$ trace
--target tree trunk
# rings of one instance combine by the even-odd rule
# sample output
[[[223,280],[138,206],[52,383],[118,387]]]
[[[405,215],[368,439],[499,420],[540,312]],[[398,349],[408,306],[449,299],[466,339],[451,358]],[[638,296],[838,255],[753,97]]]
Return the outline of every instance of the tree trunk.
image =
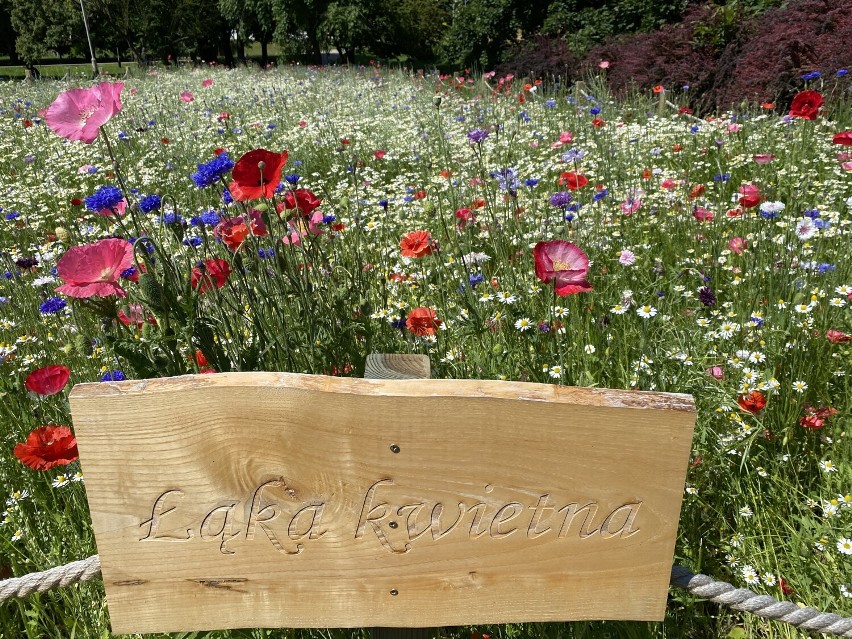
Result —
[[[234,57],[232,47],[231,48],[230,32],[227,30],[223,32],[221,45],[224,56],[225,64],[228,68],[232,68],[235,66],[234,61]]]
[[[318,36],[315,30],[308,33],[309,42],[311,46],[311,52],[314,59],[314,64],[322,65],[323,62],[322,57],[322,53]]]
[[[120,50],[117,46],[116,51],[116,56],[119,69],[120,68],[122,68],[122,62],[121,57]]]
[[[246,64],[245,43],[241,38],[237,40],[237,44],[238,42],[237,48],[238,58],[244,66]]]
[[[261,68],[266,68],[268,61],[268,41],[262,39],[261,43]]]

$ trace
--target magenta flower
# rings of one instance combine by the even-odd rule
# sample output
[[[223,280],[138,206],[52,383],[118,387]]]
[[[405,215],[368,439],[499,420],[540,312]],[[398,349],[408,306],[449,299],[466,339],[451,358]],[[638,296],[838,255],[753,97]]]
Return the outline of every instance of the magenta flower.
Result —
[[[134,264],[132,245],[124,239],[108,238],[88,245],[71,247],[57,262],[57,274],[67,283],[55,289],[57,292],[76,298],[88,298],[94,296],[104,297],[115,295],[121,298],[126,297],[126,292],[117,282],[122,273]]]
[[[555,240],[546,242],[538,242],[534,248],[535,271],[538,278],[545,283],[554,282],[555,291],[558,296],[565,296],[576,293],[592,291],[592,287],[586,279],[589,267],[588,256],[574,244],[563,240]]]
[[[97,137],[100,127],[120,111],[122,107],[120,95],[125,83],[114,83],[102,82],[96,86],[85,89],[71,89],[60,94],[44,113],[45,120],[48,126],[59,135],[70,140],[79,140],[90,145]]]
[[[183,102],[188,103],[194,101],[194,96],[192,92],[190,91],[184,91],[182,92],[181,92],[179,97]]]

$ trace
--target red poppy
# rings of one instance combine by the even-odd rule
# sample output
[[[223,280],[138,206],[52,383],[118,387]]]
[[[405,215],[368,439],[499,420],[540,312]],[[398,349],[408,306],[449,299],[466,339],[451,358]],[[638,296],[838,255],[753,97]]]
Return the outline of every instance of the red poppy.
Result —
[[[382,150],[378,150],[373,154],[375,158],[380,160],[384,158],[386,154],[386,151]]]
[[[69,464],[77,460],[79,456],[76,439],[68,426],[56,426],[48,425],[35,429],[29,434],[25,443],[18,443],[14,449],[14,455],[25,465],[35,470],[48,470],[57,466]]]
[[[432,254],[433,250],[433,244],[431,234],[427,231],[413,231],[404,236],[400,242],[403,257],[420,258]]]
[[[218,156],[217,157],[226,152],[226,148],[218,147],[213,150],[214,155]]]
[[[592,126],[596,128],[600,128],[605,127],[606,123],[603,119],[599,118],[596,118],[592,120]]]
[[[563,240],[555,240],[546,242],[538,242],[534,248],[534,256],[536,276],[544,283],[554,282],[555,291],[557,295],[562,296],[583,292],[591,291],[592,287],[586,279],[589,267],[588,256],[574,244]]]
[[[29,373],[25,381],[25,386],[27,390],[44,396],[49,396],[61,392],[66,385],[70,377],[71,370],[67,367],[60,365],[52,365],[38,369]]]
[[[684,147],[683,146],[679,144],[675,144],[672,148],[673,152],[680,152],[682,151]]]
[[[222,240],[229,250],[236,252],[248,236],[249,230],[247,225],[242,217],[235,218],[227,218],[221,221],[213,230],[214,236]]]
[[[261,149],[256,149],[245,154],[236,163],[232,171],[233,180],[229,185],[229,190],[234,199],[240,201],[263,198],[272,198],[280,181],[282,169],[288,158],[288,153],[285,151],[280,154]]]
[[[852,340],[852,336],[843,332],[839,330],[833,329],[829,329],[826,333],[826,339],[830,342],[835,344],[848,342]]]
[[[761,108],[769,110],[771,110],[775,108],[775,104],[770,102],[765,102],[760,104]]]
[[[418,336],[423,336],[434,335],[442,322],[438,319],[434,310],[426,307],[419,307],[411,310],[406,319],[406,327],[414,334]]]
[[[72,198],[70,202],[72,206],[80,206],[82,205],[84,201],[80,198]]]
[[[705,193],[706,187],[702,184],[698,184],[693,187],[690,191],[689,196],[690,199],[694,199],[700,196]]]
[[[795,591],[783,577],[779,577],[778,583],[781,590],[783,594],[787,595],[791,594]]]
[[[809,120],[815,120],[821,107],[824,103],[823,97],[819,92],[811,90],[806,90],[798,93],[793,99],[789,115],[792,117],[798,117]]]
[[[665,91],[663,85],[657,85],[652,88],[653,93],[657,94],[662,93]]]
[[[740,395],[737,399],[738,405],[745,411],[756,414],[764,410],[767,402],[765,395],[759,391],[752,391],[746,395]]]
[[[118,312],[117,318],[125,326],[135,325],[136,329],[142,329],[146,321],[153,325],[157,324],[156,320],[152,314],[146,312],[143,306],[137,303],[128,304],[127,310],[121,308]]]
[[[32,121],[27,119],[28,120],[24,120],[23,124],[24,128],[29,128],[33,125]]]
[[[455,211],[455,216],[459,221],[459,225],[461,228],[465,228],[467,224],[475,221],[475,213],[471,209],[467,208],[460,208]]]
[[[852,131],[846,131],[834,134],[832,141],[833,144],[837,144],[845,146],[852,146]]]
[[[199,295],[204,294],[214,288],[218,289],[224,286],[230,274],[230,266],[228,262],[224,260],[215,258],[205,260],[202,264],[194,268],[191,275],[191,287],[198,290]]]
[[[293,191],[288,191],[285,196],[284,201],[284,208],[289,210],[296,209],[303,215],[307,216],[321,205],[321,201],[311,190],[299,188]]]
[[[571,190],[577,190],[587,185],[589,181],[583,174],[572,172],[563,172],[560,177],[559,184],[566,186]]]
[[[757,186],[750,184],[743,184],[738,191],[740,193],[739,204],[744,208],[751,208],[756,206],[761,203],[761,198],[759,189]]]
[[[692,115],[693,114],[693,110],[687,106],[683,105],[679,107],[678,112],[680,114]]]
[[[814,414],[810,414],[812,415],[807,415],[800,418],[799,423],[802,427],[812,430],[817,430],[823,428],[825,420]]]

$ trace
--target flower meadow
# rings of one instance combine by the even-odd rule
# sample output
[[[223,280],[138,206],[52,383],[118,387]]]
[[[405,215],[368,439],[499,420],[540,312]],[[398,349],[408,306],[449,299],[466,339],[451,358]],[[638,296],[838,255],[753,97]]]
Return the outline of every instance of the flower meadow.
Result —
[[[73,384],[187,374],[261,370],[360,377],[368,353],[425,353],[436,377],[496,379],[693,394],[699,408],[674,562],[773,597],[852,616],[852,370],[852,112],[849,87],[806,80],[788,112],[766,104],[702,120],[690,115],[687,94],[669,94],[684,107],[656,115],[657,94],[614,102],[592,77],[582,90],[499,76],[452,77],[370,67],[356,70],[312,69],[156,71],[118,81],[0,85],[0,474],[5,495],[0,527],[0,576],[18,576],[95,554],[67,396]],[[800,631],[708,604],[672,589],[664,623],[600,622],[445,629],[447,636],[794,637]],[[102,585],[92,582],[0,605],[0,635],[10,637],[102,637],[109,631]],[[190,634],[213,637],[330,636],[313,631],[255,630]]]

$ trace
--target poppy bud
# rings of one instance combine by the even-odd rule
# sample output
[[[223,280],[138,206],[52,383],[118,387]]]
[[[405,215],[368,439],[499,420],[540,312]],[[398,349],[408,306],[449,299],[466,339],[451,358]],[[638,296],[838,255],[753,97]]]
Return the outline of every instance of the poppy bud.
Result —
[[[140,289],[147,303],[153,311],[165,311],[167,306],[165,298],[165,293],[161,284],[151,275],[147,273],[140,275],[139,282]]]
[[[257,164],[258,169],[262,171],[263,170],[266,168],[266,163],[263,161],[259,161]]]
[[[67,228],[61,226],[57,226],[54,231],[56,237],[60,242],[65,243],[69,243],[70,239],[70,234]]]
[[[93,345],[91,340],[83,334],[78,334],[74,336],[73,345],[74,349],[80,356],[90,356],[93,352]]]

